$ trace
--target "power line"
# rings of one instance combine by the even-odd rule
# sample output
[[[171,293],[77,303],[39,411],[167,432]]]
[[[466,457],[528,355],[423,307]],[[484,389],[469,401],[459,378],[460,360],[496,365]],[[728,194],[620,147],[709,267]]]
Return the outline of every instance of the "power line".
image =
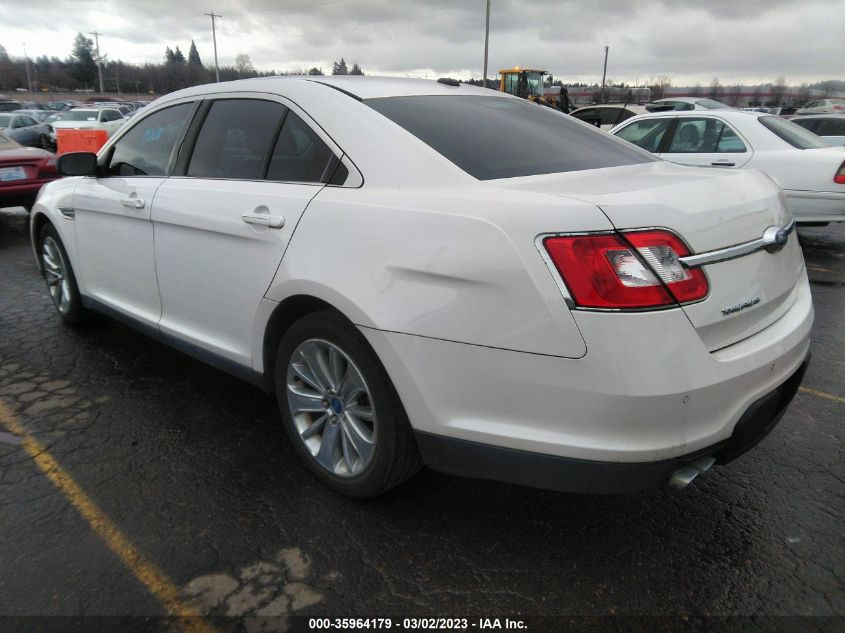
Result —
[[[102,70],[100,51],[99,44],[99,36],[103,34],[96,31],[88,33],[95,36],[96,46],[97,65],[98,69],[99,81],[100,94],[102,95],[104,92],[104,88]]]
[[[223,16],[214,13],[213,8],[210,13],[204,13],[211,18],[214,52],[216,82],[220,83],[219,71],[218,56],[217,51],[215,18],[222,18]]]

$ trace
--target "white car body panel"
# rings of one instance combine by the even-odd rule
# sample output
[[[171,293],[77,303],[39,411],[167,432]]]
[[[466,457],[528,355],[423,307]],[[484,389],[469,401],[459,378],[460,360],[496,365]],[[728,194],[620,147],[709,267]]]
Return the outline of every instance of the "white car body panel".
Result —
[[[33,210],[33,230],[45,217],[57,227],[76,273],[82,294],[173,339],[260,376],[267,374],[266,330],[281,305],[303,295],[325,301],[352,321],[367,338],[394,384],[414,429],[445,437],[569,458],[638,463],[680,457],[728,438],[747,407],[795,373],[806,358],[813,315],[809,287],[796,238],[782,250],[704,266],[711,294],[697,304],[644,312],[606,313],[569,308],[566,286],[537,249],[543,235],[662,227],[676,232],[696,254],[758,239],[768,227],[789,225],[789,214],[773,181],[754,171],[704,170],[651,161],[632,166],[484,181],[479,181],[373,109],[320,82],[367,97],[472,94],[513,99],[484,89],[408,80],[322,77],[257,79],[191,88],[159,99],[132,118],[129,129],[160,108],[209,95],[247,95],[288,101],[339,155],[351,173],[344,186],[187,178],[67,178],[45,186]],[[275,230],[243,223],[242,214],[268,211],[284,218],[284,226]],[[761,297],[753,308],[722,317],[721,310],[752,295]],[[102,148],[101,157],[123,136],[123,129]],[[139,209],[120,202],[139,198],[146,203]],[[72,206],[75,220],[59,211]],[[762,151],[756,145],[748,168]]]
[[[169,178],[158,191],[152,218],[155,228],[155,261],[162,307],[159,327],[163,333],[175,336],[234,362],[247,366],[252,366],[252,327],[255,309],[268,289],[290,238],[305,208],[321,187],[313,185],[189,178]],[[249,212],[284,217],[285,226],[279,230],[245,223],[241,217]]]
[[[82,178],[76,187],[72,205],[75,212],[77,258],[74,267],[84,293],[126,315],[134,317],[147,326],[157,327],[161,314],[161,308],[153,249],[153,227],[150,217],[156,190],[166,179],[162,177],[104,178]]]
[[[656,113],[634,117],[613,128],[611,134],[616,134],[632,123],[647,118],[672,118],[707,117],[722,121],[731,126],[753,153],[743,163],[733,158],[745,154],[723,153],[717,154],[701,153],[657,153],[661,158],[682,164],[715,166],[717,160],[736,163],[725,167],[748,169],[759,169],[773,179],[783,190],[791,213],[801,222],[834,221],[845,221],[845,185],[834,183],[834,176],[845,161],[845,147],[827,147],[803,150],[794,147],[763,126],[757,119],[763,115],[753,112],[713,110],[706,112],[699,111]]]

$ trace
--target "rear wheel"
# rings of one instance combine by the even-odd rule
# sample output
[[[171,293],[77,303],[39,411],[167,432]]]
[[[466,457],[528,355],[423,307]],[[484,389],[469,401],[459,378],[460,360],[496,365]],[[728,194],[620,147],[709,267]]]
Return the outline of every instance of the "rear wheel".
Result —
[[[68,257],[58,233],[50,223],[43,225],[39,233],[39,256],[42,273],[47,284],[49,294],[59,314],[66,323],[74,325],[83,322],[87,315],[87,311],[83,306],[74,274]]]
[[[403,482],[419,469],[421,462],[405,411],[385,370],[365,339],[353,324],[334,311],[321,311],[304,317],[291,326],[281,341],[277,355],[275,381],[280,410],[286,430],[299,456],[318,478],[336,491],[351,497],[371,497],[382,493]]]

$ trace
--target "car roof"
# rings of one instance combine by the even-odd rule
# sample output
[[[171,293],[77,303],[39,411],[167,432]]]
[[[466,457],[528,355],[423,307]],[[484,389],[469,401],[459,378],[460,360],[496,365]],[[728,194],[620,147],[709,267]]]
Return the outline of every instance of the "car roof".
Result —
[[[388,97],[434,95],[479,95],[495,97],[518,98],[491,89],[462,84],[455,86],[432,80],[388,77],[360,76],[302,76],[263,77],[213,84],[205,84],[170,93],[169,97],[180,98],[213,93],[238,92],[260,92],[276,93],[292,82],[318,84],[339,90],[357,99],[366,99]]]

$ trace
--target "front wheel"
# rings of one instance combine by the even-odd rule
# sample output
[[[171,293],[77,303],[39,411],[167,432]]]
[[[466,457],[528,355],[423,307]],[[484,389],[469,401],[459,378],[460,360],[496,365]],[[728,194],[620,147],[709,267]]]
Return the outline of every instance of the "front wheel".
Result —
[[[82,303],[75,277],[68,257],[61,240],[55,228],[49,223],[43,226],[39,233],[39,249],[40,267],[53,303],[62,319],[68,324],[77,325],[86,319],[87,312]]]
[[[376,496],[403,482],[419,469],[421,461],[405,411],[387,374],[371,347],[355,326],[338,313],[328,310],[307,315],[291,326],[280,343],[276,361],[275,383],[280,410],[286,430],[299,456],[313,473],[331,488],[345,495],[358,498]]]

